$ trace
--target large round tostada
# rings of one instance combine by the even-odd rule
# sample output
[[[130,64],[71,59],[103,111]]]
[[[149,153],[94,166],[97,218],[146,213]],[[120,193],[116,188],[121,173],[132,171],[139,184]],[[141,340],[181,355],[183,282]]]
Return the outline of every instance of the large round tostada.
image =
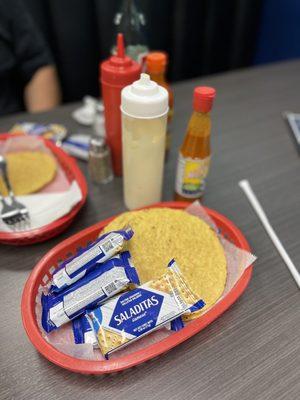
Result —
[[[104,232],[121,229],[127,225],[131,226],[134,232],[134,236],[128,243],[128,250],[132,253],[133,262],[139,274],[142,283],[161,276],[164,272],[170,260],[174,257],[181,270],[189,282],[191,287],[197,296],[205,301],[206,305],[201,311],[191,314],[189,319],[197,317],[218,300],[224,291],[227,273],[226,260],[223,248],[214,230],[202,220],[184,211],[165,208],[152,208],[145,210],[126,212],[117,217],[105,227]]]

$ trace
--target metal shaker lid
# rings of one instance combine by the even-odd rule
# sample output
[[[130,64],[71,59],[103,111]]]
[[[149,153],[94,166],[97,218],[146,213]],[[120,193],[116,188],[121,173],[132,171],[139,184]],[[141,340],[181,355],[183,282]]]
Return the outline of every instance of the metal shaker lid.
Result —
[[[93,136],[90,141],[90,150],[94,152],[101,152],[107,148],[106,143],[104,138],[99,136]]]

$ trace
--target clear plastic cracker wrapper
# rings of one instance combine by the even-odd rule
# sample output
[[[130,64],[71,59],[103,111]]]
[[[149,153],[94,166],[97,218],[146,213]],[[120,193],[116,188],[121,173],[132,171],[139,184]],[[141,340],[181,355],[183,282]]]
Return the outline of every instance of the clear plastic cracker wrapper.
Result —
[[[150,281],[133,290],[117,296],[87,314],[90,318],[98,341],[99,347],[103,355],[108,358],[109,354],[164,326],[184,314],[199,310],[204,307],[205,303],[202,299],[197,298],[190,288],[180,271],[174,259],[169,264],[168,268],[165,274],[159,278]]]
[[[52,282],[50,290],[53,292],[59,292],[71,285],[83,277],[99,263],[103,263],[121,251],[124,247],[126,241],[130,240],[133,235],[133,230],[129,227],[123,230],[113,232],[103,235],[89,246],[83,249],[76,255],[64,261],[58,270],[53,273]]]
[[[139,285],[139,279],[136,271],[130,261],[130,254],[128,251],[120,254],[100,265],[70,287],[60,293],[42,294],[42,325],[44,329],[48,333],[84,313],[86,309],[95,307],[99,304],[123,290],[131,284]]]

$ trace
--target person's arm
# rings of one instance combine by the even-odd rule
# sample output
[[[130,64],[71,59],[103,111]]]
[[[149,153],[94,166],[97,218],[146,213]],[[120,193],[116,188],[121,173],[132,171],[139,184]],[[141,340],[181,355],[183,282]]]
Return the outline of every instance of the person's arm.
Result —
[[[18,74],[23,85],[23,92],[24,104],[27,110],[31,112],[47,110],[59,104],[61,98],[59,85],[56,71],[51,53],[43,37],[34,22],[23,1],[19,0],[5,0],[10,8],[11,27],[13,38],[14,52],[16,59]]]
[[[56,106],[60,103],[61,99],[61,95],[60,88],[58,82],[57,73],[55,67],[51,65],[40,67],[35,73],[27,84],[24,89],[24,103],[27,111],[32,112],[37,112],[46,111]]]

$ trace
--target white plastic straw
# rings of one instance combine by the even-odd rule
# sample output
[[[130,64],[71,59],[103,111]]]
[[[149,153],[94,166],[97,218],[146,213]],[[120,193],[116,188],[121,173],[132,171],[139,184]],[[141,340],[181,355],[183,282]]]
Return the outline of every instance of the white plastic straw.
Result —
[[[296,283],[299,289],[300,287],[300,274],[293,263],[282,244],[274,230],[269,222],[269,221],[253,190],[252,189],[250,183],[246,180],[240,180],[239,185],[244,192],[257,215],[269,236],[282,258],[288,268]]]

